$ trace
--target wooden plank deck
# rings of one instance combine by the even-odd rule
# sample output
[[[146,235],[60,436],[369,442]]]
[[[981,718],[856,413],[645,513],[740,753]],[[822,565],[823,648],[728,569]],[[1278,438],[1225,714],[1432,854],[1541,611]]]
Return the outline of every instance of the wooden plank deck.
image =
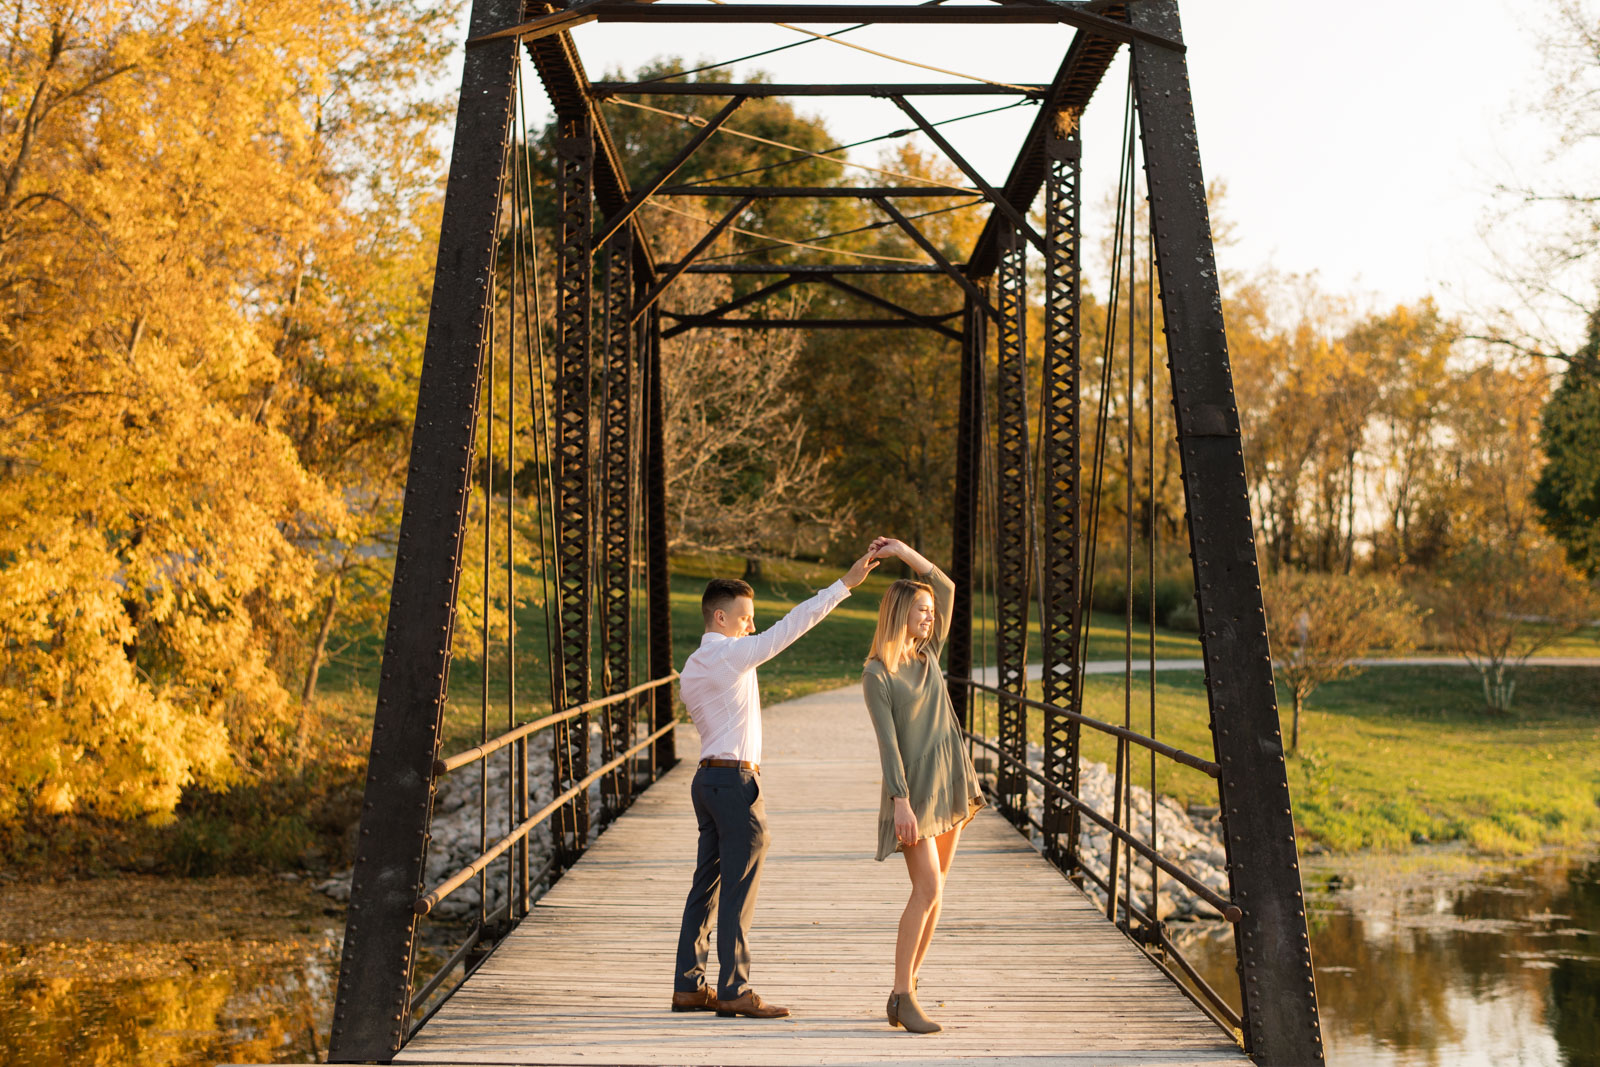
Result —
[[[1000,817],[987,809],[966,830],[946,890],[942,919],[920,977],[921,1001],[945,1032],[920,1037],[887,1027],[882,1009],[891,986],[895,925],[909,888],[901,860],[874,861],[879,775],[873,735],[856,687],[767,708],[763,784],[772,836],[752,937],[752,984],[765,998],[793,1009],[788,1020],[760,1021],[668,1012],[677,931],[695,853],[695,825],[687,792],[698,744],[692,727],[678,732],[683,763],[640,798],[535,907],[531,915],[394,1059],[404,1064],[841,1064],[882,1062],[1101,1065],[1249,1064],[1249,1060]]]

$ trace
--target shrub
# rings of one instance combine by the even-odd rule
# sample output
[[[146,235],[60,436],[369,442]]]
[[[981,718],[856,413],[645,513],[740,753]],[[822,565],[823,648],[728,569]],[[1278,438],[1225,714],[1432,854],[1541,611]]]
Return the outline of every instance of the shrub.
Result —
[[[1186,553],[1166,549],[1158,554],[1155,561],[1154,619],[1157,626],[1187,604],[1193,605],[1194,587],[1192,567]],[[1100,548],[1096,561],[1096,576],[1091,603],[1094,610],[1119,616],[1126,612],[1127,584],[1125,578],[1125,553],[1121,545]],[[1135,544],[1132,581],[1134,618],[1142,622],[1151,623],[1151,586],[1147,553]],[[1192,630],[1198,631],[1198,620]]]

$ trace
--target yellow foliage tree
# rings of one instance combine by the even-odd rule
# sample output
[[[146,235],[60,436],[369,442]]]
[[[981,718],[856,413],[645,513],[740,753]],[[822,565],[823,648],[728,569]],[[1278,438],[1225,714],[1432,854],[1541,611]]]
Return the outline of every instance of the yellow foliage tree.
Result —
[[[0,780],[0,817],[28,810],[166,816],[189,785],[220,787],[262,767],[284,744],[291,703],[283,682],[283,633],[303,624],[323,568],[315,544],[353,536],[347,471],[307,463],[295,422],[274,409],[274,398],[306,391],[282,387],[317,308],[323,332],[349,335],[359,308],[332,314],[363,272],[354,269],[384,188],[362,183],[386,108],[378,84],[411,55],[425,76],[438,57],[426,34],[435,19],[401,3],[228,3],[24,0],[6,32],[0,90]],[[417,151],[418,140],[399,136],[392,152]],[[368,262],[390,262],[383,247]]]

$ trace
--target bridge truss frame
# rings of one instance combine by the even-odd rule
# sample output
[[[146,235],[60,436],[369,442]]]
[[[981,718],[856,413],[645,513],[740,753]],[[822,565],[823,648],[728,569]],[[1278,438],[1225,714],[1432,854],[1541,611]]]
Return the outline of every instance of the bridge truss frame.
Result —
[[[997,0],[992,6],[792,3],[706,5],[645,0],[473,0],[330,1048],[330,1062],[388,1061],[404,1044],[454,968],[471,968],[526,912],[535,885],[573,863],[602,824],[674,762],[661,341],[691,328],[927,328],[961,343],[951,574],[958,591],[947,666],[952,700],[973,741],[994,753],[996,806],[1023,832],[1041,831],[1046,857],[1075,881],[1102,884],[1110,913],[1217,1023],[1238,1033],[1258,1064],[1322,1063],[1323,1050],[1250,511],[1177,0]],[[1130,48],[1204,656],[1215,758],[1198,757],[1082,714],[1086,600],[1080,417],[1080,143],[1076,124],[1120,47]],[[559,215],[550,457],[559,614],[554,713],[444,760],[439,757],[488,349],[494,342],[496,266],[510,199],[525,195],[515,168],[514,96],[524,51],[553,102]],[[1049,85],[742,85],[723,83],[590,83],[568,31],[589,21],[1066,24],[1079,30]],[[891,98],[972,181],[991,213],[965,263],[952,263],[894,203],[927,188],[671,187],[672,174],[751,97],[858,94]],[[1116,735],[1120,771],[1137,745],[1215,776],[1231,881],[1226,897],[1202,886],[1125,829],[1120,811],[1110,822],[1077,796],[1082,729]],[[869,200],[928,255],[928,264],[778,266],[695,262],[758,197],[851,196]],[[1084,866],[1076,842],[1086,818],[1234,920],[1241,1011],[1236,1013],[1181,957],[1158,918],[1118,904],[1115,862],[1107,878]],[[510,832],[471,869],[429,893],[424,868],[439,778],[506,749],[522,792]],[[1042,105],[1004,185],[994,189],[908,102],[909,95],[1021,93]],[[632,189],[597,102],[612,95],[726,95],[730,100],[651,181]],[[464,945],[420,989],[415,981],[419,922],[439,899],[504,855],[522,874],[498,916],[482,916]],[[733,205],[679,263],[657,264],[637,212],[648,198],[686,193],[731,197]],[[983,472],[993,474],[998,685],[974,680],[972,615]],[[894,317],[826,320],[730,317],[762,297],[804,283],[845,288]],[[862,289],[875,274],[944,274],[964,297],[960,329]],[[674,281],[687,273],[766,274],[778,280],[708,313],[678,317],[659,306]],[[1041,449],[1029,450],[1026,273],[1031,249],[1045,264]],[[553,730],[553,803],[530,819],[526,742],[539,729]],[[1042,638],[1043,700],[1026,699],[1027,638],[1034,596]],[[538,878],[528,870],[529,833],[548,820],[555,856]],[[1039,772],[1027,765],[1028,713],[1042,714],[1045,757]],[[972,708],[990,695],[999,703],[998,737],[978,736]],[[1028,816],[1029,783],[1045,794],[1042,822]],[[1043,190],[1045,233],[1036,232],[1026,215]],[[599,761],[590,748],[590,716],[602,718]],[[634,652],[643,643],[649,679],[634,678]],[[600,781],[601,812],[590,811],[589,784]]]

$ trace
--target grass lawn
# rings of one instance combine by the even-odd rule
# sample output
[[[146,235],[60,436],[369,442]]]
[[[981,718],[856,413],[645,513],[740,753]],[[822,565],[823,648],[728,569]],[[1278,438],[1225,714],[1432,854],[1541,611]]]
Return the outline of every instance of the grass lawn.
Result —
[[[1288,777],[1303,848],[1313,841],[1333,851],[1402,849],[1417,841],[1463,840],[1488,853],[1520,853],[1548,844],[1575,844],[1600,833],[1600,671],[1585,668],[1529,669],[1519,673],[1515,715],[1497,718],[1484,713],[1476,673],[1464,668],[1382,667],[1317,690],[1302,717],[1300,752],[1288,759]],[[1157,738],[1201,756],[1213,756],[1202,673],[1172,672],[1158,678],[1156,690]],[[1189,803],[1216,804],[1216,782],[1199,772],[1158,758],[1158,789]],[[1110,722],[1124,721],[1124,686],[1120,676],[1087,676],[1085,712]],[[1149,733],[1150,699],[1147,675],[1135,675],[1131,718],[1135,729]],[[1115,742],[1105,734],[1084,730],[1085,757],[1110,764]],[[1149,786],[1149,753],[1135,749],[1135,782]],[[1289,738],[1292,696],[1279,690],[1283,737]],[[991,700],[980,708],[986,733],[994,733],[994,706]],[[1042,715],[1030,710],[1029,735],[1036,742],[1042,737]]]
[[[1575,632],[1557,636],[1548,644],[1537,650],[1535,657],[1585,657],[1600,658],[1600,625],[1589,625]],[[1431,655],[1454,654],[1453,648],[1434,639],[1417,653]],[[1528,624],[1530,630],[1547,629],[1536,624]]]
[[[1532,669],[1519,672],[1515,716],[1497,719],[1483,713],[1477,676],[1467,668],[1384,667],[1316,691],[1303,718],[1301,751],[1289,760],[1289,781],[1304,845],[1314,841],[1334,851],[1404,848],[1415,840],[1465,840],[1489,852],[1517,852],[1549,843],[1571,843],[1600,831],[1600,670]],[[894,574],[875,574],[827,619],[760,672],[767,704],[856,682],[875,623],[878,600]],[[324,674],[324,728],[363,732],[369,728],[379,649],[373,644],[349,649]],[[1201,672],[1170,672],[1157,679],[1157,737],[1208,758],[1212,752]],[[708,576],[740,572],[737,562],[690,556],[675,559],[671,602],[676,666],[700,643],[699,595]],[[839,574],[839,569],[804,563],[767,563],[766,580],[756,583],[757,626],[763,628]],[[543,611],[534,609],[519,613],[519,720],[524,722],[548,706]],[[452,752],[478,740],[483,671],[477,662],[458,658],[452,667],[444,751]],[[1201,773],[1158,760],[1158,789],[1187,801],[1216,803],[1215,783]],[[1121,676],[1087,677],[1086,711],[1098,717],[1121,723],[1125,702]],[[1123,658],[1123,620],[1098,613],[1091,619],[1090,658]],[[504,655],[490,662],[491,735],[505,729]],[[1157,656],[1188,659],[1200,655],[1196,636],[1157,629]],[[1600,635],[1589,629],[1545,651],[1550,655],[1600,655]],[[1131,719],[1141,731],[1149,727],[1149,684],[1136,674]],[[1086,730],[1086,757],[1109,762],[1114,750],[1108,738]],[[992,618],[984,611],[975,625],[975,654],[983,665],[985,627],[992,633]],[[1135,624],[1135,659],[1147,655],[1145,629]],[[1141,782],[1148,785],[1149,759],[1141,750],[1134,761]],[[1029,736],[1038,741],[1043,724],[1033,711]],[[1280,692],[1286,739],[1291,699]],[[1028,647],[1040,647],[1036,625]]]

